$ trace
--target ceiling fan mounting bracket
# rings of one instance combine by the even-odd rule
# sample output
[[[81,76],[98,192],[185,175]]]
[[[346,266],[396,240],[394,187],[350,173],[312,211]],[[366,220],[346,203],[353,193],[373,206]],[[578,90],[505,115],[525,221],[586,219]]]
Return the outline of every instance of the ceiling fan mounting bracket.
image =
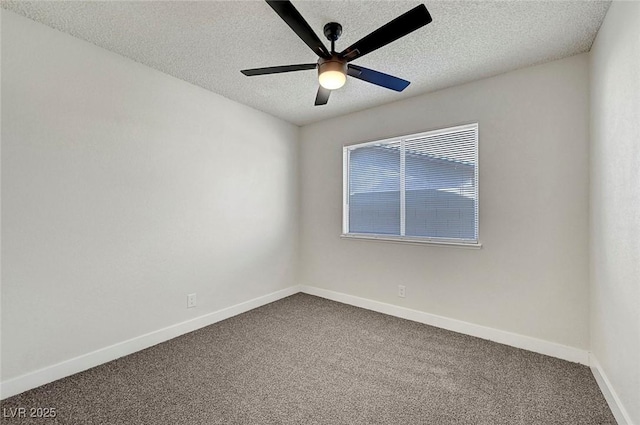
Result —
[[[328,40],[334,42],[338,40],[342,33],[342,28],[341,24],[334,22],[329,22],[331,23],[327,23],[324,27],[324,34]]]

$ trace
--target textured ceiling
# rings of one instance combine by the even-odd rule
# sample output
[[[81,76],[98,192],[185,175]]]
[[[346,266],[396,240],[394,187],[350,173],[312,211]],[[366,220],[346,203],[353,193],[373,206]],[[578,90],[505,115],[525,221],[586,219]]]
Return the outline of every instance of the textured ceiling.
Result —
[[[300,125],[363,109],[516,69],[588,51],[608,9],[609,1],[424,1],[433,18],[433,22],[409,35],[353,62],[409,80],[413,83],[401,94],[351,78],[343,88],[333,92],[327,106],[313,107],[317,86],[317,74],[314,70],[275,75],[247,77],[239,73],[241,69],[289,64],[316,62],[317,57],[292,31],[264,1],[105,1],[47,1],[31,2],[2,0],[2,7],[234,100]],[[341,50],[387,22],[417,5],[420,1],[315,1],[293,0],[295,6],[323,40],[322,29],[325,23],[335,21],[343,24],[343,34],[335,49]]]

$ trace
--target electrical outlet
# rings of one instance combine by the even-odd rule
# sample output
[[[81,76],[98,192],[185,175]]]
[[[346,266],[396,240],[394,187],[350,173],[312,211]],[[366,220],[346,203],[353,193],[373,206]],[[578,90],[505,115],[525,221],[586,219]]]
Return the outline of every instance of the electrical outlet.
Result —
[[[187,295],[187,308],[192,308],[196,306],[196,293],[192,293]]]
[[[405,298],[406,294],[406,287],[403,285],[398,285],[398,297],[400,297]]]

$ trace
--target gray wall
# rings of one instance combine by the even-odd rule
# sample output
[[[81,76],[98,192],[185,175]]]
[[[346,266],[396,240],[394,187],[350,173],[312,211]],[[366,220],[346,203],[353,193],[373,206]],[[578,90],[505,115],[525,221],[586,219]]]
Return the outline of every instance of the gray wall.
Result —
[[[591,351],[611,385],[626,412],[626,421],[640,425],[640,110],[640,3],[613,1],[591,51],[591,150],[590,185],[591,323]]]
[[[3,10],[2,20],[2,380],[8,379],[284,288],[295,284],[297,229],[297,127],[104,50],[93,45]],[[186,293],[197,293],[198,307],[186,309]]]
[[[301,262],[300,283],[418,310],[588,350],[588,132],[589,126],[588,55],[584,54],[547,64],[528,68],[303,127],[301,131]],[[479,122],[479,146],[480,250],[340,239],[342,217],[342,146],[424,131],[471,122]],[[397,298],[397,284],[406,285],[407,298]]]

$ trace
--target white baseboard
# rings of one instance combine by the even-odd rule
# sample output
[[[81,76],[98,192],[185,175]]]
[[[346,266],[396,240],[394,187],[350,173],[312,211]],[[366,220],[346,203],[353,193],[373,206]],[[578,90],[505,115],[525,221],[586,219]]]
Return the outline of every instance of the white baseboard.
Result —
[[[300,292],[406,319],[461,333],[574,362],[589,365],[589,355],[587,351],[543,340],[445,317],[315,287],[297,285],[180,323],[127,340],[8,380],[0,382],[0,400],[125,356],[190,332]],[[615,403],[620,404],[615,393],[611,390]],[[622,408],[622,415],[627,415]],[[622,424],[631,425],[628,421]]]
[[[300,291],[308,294],[386,314],[480,338],[531,351],[542,354],[585,365],[589,365],[589,358],[588,351],[510,332],[449,318],[386,303],[371,300],[351,295],[310,286],[302,286]]]
[[[256,298],[164,328],[70,359],[17,377],[4,381],[0,383],[0,399],[3,399],[105,363],[147,348],[165,341],[226,319],[300,292],[300,286],[293,286]]]
[[[590,354],[590,367],[596,381],[616,420],[619,425],[634,425],[630,417],[624,406],[612,386],[608,378],[597,359],[591,352]]]

